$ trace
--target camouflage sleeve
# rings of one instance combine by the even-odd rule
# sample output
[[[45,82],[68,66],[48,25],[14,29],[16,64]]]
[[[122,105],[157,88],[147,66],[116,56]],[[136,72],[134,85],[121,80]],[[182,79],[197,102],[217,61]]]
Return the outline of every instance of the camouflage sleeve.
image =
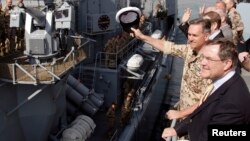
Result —
[[[172,43],[174,42],[167,41],[164,43],[164,47],[163,50],[164,54],[170,54],[178,57],[185,58],[188,51],[187,50],[188,48],[186,44],[182,45],[184,44],[179,45]]]
[[[239,32],[243,31],[244,27],[244,25],[241,19],[241,18],[240,14],[235,11],[234,11],[232,15],[232,18],[230,19],[234,20],[232,22],[233,25],[231,26],[236,28],[234,30],[238,31]]]

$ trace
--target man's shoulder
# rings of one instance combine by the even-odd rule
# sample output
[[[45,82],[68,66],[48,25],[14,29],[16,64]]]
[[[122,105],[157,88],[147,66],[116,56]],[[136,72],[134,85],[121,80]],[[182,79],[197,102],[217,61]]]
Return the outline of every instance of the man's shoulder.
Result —
[[[249,93],[248,87],[247,86],[244,80],[240,74],[236,73],[235,73],[233,77],[228,80],[227,82],[222,85],[225,85],[227,87],[227,91],[226,89],[225,93],[232,93],[234,95],[238,95],[235,93],[241,93],[241,94],[245,93]]]
[[[232,17],[235,17],[236,16],[240,18],[240,15],[235,8],[233,8],[229,11],[229,15]]]
[[[226,91],[224,91],[222,103],[230,104],[231,105],[240,109],[238,110],[248,110],[248,108],[247,108],[249,104],[250,99],[250,95],[249,91],[245,82],[241,76],[237,76],[237,78],[235,79],[233,79],[233,83],[230,85]]]

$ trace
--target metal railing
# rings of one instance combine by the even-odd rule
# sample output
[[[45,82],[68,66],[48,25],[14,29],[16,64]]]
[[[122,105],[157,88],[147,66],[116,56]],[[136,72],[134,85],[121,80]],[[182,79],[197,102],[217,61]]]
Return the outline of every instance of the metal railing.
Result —
[[[125,45],[120,48],[117,48],[117,51],[115,53],[101,52],[97,53],[96,58],[96,66],[103,68],[109,68],[116,69],[120,62],[120,60],[122,60],[132,53],[138,44],[139,42],[135,39],[133,39]]]
[[[84,60],[86,57],[85,50],[84,52],[83,46],[91,40],[87,39],[83,44],[77,47],[72,47],[72,50],[66,55],[59,58],[52,58],[46,63],[40,63],[30,64],[28,61],[29,58],[26,56],[20,57],[6,63],[0,63],[0,80],[7,82],[10,82],[14,84],[35,84],[33,85],[40,84],[52,84],[56,82],[54,81],[60,80],[60,77],[70,70],[72,68],[77,64]]]
[[[121,62],[123,60],[133,53],[138,46],[142,42],[134,38],[130,38],[128,42],[127,42],[123,45],[120,46],[122,47],[117,46],[114,53],[106,52],[100,52],[96,54],[96,59],[95,57],[96,63],[95,61],[96,67],[106,68],[117,69],[118,66]],[[141,29],[143,33],[148,34],[152,32],[151,30],[152,24],[147,22]]]

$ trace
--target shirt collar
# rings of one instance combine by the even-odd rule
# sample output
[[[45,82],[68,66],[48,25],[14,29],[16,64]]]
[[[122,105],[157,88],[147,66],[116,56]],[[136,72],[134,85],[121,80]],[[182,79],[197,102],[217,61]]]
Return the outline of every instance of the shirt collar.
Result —
[[[213,40],[220,32],[220,30],[218,30],[216,31],[209,36],[209,40]]]
[[[212,92],[212,93],[216,90],[223,84],[228,80],[235,74],[235,70],[231,71],[221,78],[213,82],[214,88]]]

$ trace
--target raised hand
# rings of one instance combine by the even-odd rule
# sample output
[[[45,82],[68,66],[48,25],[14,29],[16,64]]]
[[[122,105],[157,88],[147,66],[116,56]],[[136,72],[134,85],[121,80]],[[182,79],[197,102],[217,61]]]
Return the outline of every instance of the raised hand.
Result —
[[[199,8],[199,14],[202,15],[205,13],[205,7],[206,9],[205,3],[203,6]]]
[[[241,62],[247,61],[245,60],[249,58],[249,53],[247,52],[242,52],[240,53],[239,53],[238,57],[240,61]]]
[[[184,23],[188,22],[189,18],[190,19],[192,12],[190,8],[186,8],[182,17],[182,18],[181,22]]]

